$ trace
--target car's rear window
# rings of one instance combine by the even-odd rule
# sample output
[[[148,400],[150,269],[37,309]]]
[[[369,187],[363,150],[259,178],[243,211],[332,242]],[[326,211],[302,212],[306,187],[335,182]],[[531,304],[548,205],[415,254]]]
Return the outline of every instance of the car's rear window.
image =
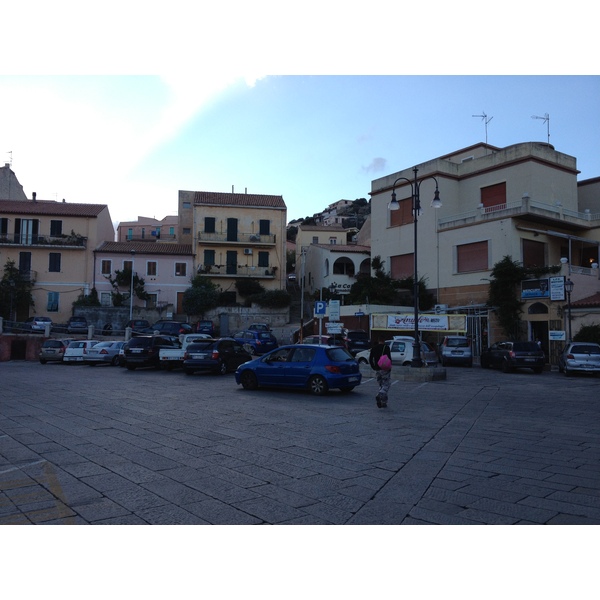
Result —
[[[468,347],[469,345],[468,340],[465,338],[448,338],[446,344],[449,347]]]
[[[531,352],[540,350],[539,346],[534,342],[515,342],[513,345],[513,351],[522,351]]]
[[[152,342],[151,338],[136,337],[129,340],[128,344],[128,348],[136,348],[134,347],[142,348],[146,348],[151,346]]]
[[[267,332],[258,332],[258,338],[262,340],[271,340],[271,334]]]
[[[593,345],[589,345],[577,345],[572,347],[571,352],[575,354],[600,354],[600,347]]]
[[[342,362],[350,360],[355,360],[349,352],[345,348],[339,347],[333,347],[326,350],[327,357],[332,361],[337,362]]]
[[[43,348],[59,348],[63,346],[63,343],[57,340],[48,340],[43,343]]]
[[[210,350],[212,350],[215,343],[216,342],[208,340],[203,342],[202,341],[198,342],[188,345],[187,350],[189,352],[200,352]]]

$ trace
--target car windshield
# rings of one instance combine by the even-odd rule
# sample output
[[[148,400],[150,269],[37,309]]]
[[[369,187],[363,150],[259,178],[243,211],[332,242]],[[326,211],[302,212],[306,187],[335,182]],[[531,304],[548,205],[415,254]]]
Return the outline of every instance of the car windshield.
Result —
[[[465,338],[448,338],[446,346],[450,347],[468,347],[468,340]]]

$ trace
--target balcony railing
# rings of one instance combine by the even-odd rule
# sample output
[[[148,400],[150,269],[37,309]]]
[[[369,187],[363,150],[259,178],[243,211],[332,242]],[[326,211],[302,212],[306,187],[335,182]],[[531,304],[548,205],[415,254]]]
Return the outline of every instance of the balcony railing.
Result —
[[[238,233],[235,239],[230,239],[227,233],[210,233],[199,231],[197,238],[199,243],[223,243],[235,245],[252,245],[263,244],[272,245],[276,243],[276,234]]]
[[[39,246],[66,246],[86,248],[87,238],[79,235],[71,235],[55,236],[32,234],[11,234],[7,235],[0,235],[0,245]]]
[[[277,267],[269,267],[247,266],[236,265],[232,266],[220,265],[214,265],[208,266],[200,265],[198,269],[198,274],[213,277],[242,277],[265,278],[273,279],[276,275]]]
[[[593,213],[589,211],[579,212],[563,208],[560,204],[550,205],[528,199],[523,199],[519,201],[488,207],[481,206],[473,210],[448,216],[438,220],[438,227],[440,231],[460,226],[488,220],[521,216],[527,216],[554,220],[584,228],[598,227],[600,223],[600,213]]]

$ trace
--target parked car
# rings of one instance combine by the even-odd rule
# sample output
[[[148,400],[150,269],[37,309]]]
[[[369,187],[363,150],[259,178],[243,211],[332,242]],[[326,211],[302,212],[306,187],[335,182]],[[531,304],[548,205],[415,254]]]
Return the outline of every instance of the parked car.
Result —
[[[72,334],[77,334],[75,333],[83,334],[87,334],[88,330],[88,323],[85,317],[74,316],[69,319],[67,326],[67,333]]]
[[[214,324],[211,320],[200,320],[197,324],[195,330],[197,333],[201,333],[206,334],[212,337],[215,333],[215,329]]]
[[[142,333],[148,329],[151,325],[149,321],[145,319],[134,319],[128,321],[125,325],[125,329],[130,328],[132,329],[132,334]]]
[[[165,347],[160,349],[159,354],[161,367],[170,370],[183,366],[183,362],[185,351],[190,344],[207,339],[213,339],[210,335],[203,333],[193,333],[191,334],[182,334],[179,338],[177,347]]]
[[[278,347],[277,339],[269,331],[249,330],[243,330],[235,333],[232,337],[234,339],[245,347],[248,352],[253,355],[261,355]]]
[[[22,328],[26,331],[28,331],[40,333],[44,333],[48,324],[52,329],[52,320],[48,317],[33,316],[27,319],[23,324]]]
[[[343,337],[346,347],[350,353],[354,356],[359,352],[371,349],[371,341],[367,332],[363,330],[355,330],[343,329]]]
[[[46,339],[43,343],[39,353],[39,362],[44,365],[48,362],[62,362],[63,360],[64,353],[69,344],[73,340],[69,339]]]
[[[341,334],[333,334],[329,335],[313,335],[304,337],[301,343],[304,344],[319,344],[331,346],[340,346],[345,348],[346,346],[345,340]]]
[[[559,372],[563,373],[567,376],[571,376],[577,373],[592,373],[596,375],[600,375],[600,345],[596,343],[586,342],[572,342],[566,345],[559,357],[558,362]]]
[[[193,329],[191,325],[184,322],[168,320],[160,320],[155,323],[142,332],[145,334],[158,334],[163,335],[178,336],[181,334],[193,333]]]
[[[406,336],[395,336],[393,340],[388,340],[383,342],[389,347],[393,365],[407,366],[411,366],[414,353],[414,338]],[[437,354],[433,348],[425,342],[420,342],[421,357],[429,367],[434,367],[438,365],[438,359]],[[357,353],[356,358],[359,364],[369,364],[370,349]]]
[[[197,371],[211,372],[223,375],[229,372],[235,371],[240,365],[252,359],[252,355],[244,349],[243,345],[231,338],[219,338],[200,341],[188,345],[184,355],[183,366],[186,374],[192,375]]]
[[[116,366],[119,364],[119,353],[125,342],[123,341],[102,341],[92,346],[88,351],[85,362],[91,366],[94,366],[98,364],[106,364]]]
[[[164,335],[142,335],[131,338],[127,343],[124,352],[124,357],[125,365],[128,370],[134,370],[139,367],[147,367],[160,368],[160,348],[177,348],[178,344],[171,337]]]
[[[312,395],[324,395],[331,389],[339,389],[345,392],[349,392],[361,383],[362,376],[357,361],[345,348],[334,346],[296,344],[283,346],[249,362],[242,364],[235,372],[236,383],[241,384],[244,389],[253,390],[259,387],[306,388]]]
[[[453,365],[451,364],[465,365],[472,368],[473,360],[471,340],[465,336],[450,335],[444,337],[439,346],[439,356],[442,366]]]
[[[542,373],[545,362],[545,355],[536,342],[528,341],[502,341],[495,343],[490,347],[482,351],[480,359],[482,368],[488,368],[493,367],[500,368],[505,372],[510,372],[515,369],[526,368],[532,369],[536,373]]]
[[[63,355],[63,363],[72,364],[78,363],[82,364],[86,361],[89,351],[95,344],[99,343],[99,340],[75,340],[70,342]]]

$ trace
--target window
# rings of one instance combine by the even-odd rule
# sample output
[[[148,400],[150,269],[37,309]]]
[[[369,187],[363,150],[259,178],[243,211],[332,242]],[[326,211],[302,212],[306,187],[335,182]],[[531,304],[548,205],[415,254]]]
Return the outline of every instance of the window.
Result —
[[[505,182],[481,188],[481,202],[485,209],[502,208],[506,207],[506,182]]]
[[[50,236],[53,237],[57,237],[62,235],[62,221],[60,220],[51,220],[50,225]]]
[[[409,276],[414,276],[414,253],[407,253],[409,254],[398,255],[390,257],[390,273],[392,278],[397,279],[403,279]],[[399,211],[391,211],[392,213]]]
[[[312,239],[312,244],[317,244],[319,243],[319,239],[318,236],[313,236]]]
[[[259,234],[262,235],[270,235],[270,222],[269,220],[261,219],[259,222]]]
[[[105,307],[109,307],[112,306],[112,294],[109,292],[101,292],[100,297],[101,306]]]
[[[127,239],[131,240],[132,238],[133,240],[133,230],[132,228],[128,228],[127,233]]]
[[[204,257],[203,262],[204,266],[211,266],[215,265],[215,250],[204,250],[204,254],[203,255]]]
[[[545,255],[545,244],[542,242],[532,240],[524,239],[522,241],[523,265],[525,268],[538,267],[542,267],[546,266]]]
[[[149,261],[147,264],[147,273],[146,271],[147,276],[156,276],[157,274],[157,263],[154,261]]]
[[[146,301],[146,308],[156,308],[158,299],[158,294],[156,293],[150,293],[152,294],[148,294],[148,297]]]
[[[59,306],[59,292],[48,292],[47,297],[47,312],[58,312]]]
[[[185,209],[191,209],[191,203],[188,201],[184,201],[182,204],[182,208]]]
[[[185,277],[187,274],[187,263],[175,263],[175,275],[178,276]]]
[[[0,218],[0,235],[3,236],[7,236],[8,234],[8,218]]]
[[[265,251],[259,251],[258,254],[258,267],[268,267],[269,265],[269,252]]]
[[[170,236],[174,236],[175,232],[175,228],[174,227],[170,227],[169,230],[169,234]]]
[[[456,246],[457,270],[458,273],[477,271],[488,270],[488,241],[484,241]]]
[[[39,227],[39,221],[36,219],[25,219],[15,218],[15,239],[21,244],[30,245],[37,242]]]
[[[144,239],[145,239],[145,228],[142,228],[141,231],[141,238]]]
[[[216,229],[216,221],[215,217],[205,217],[204,222],[204,229],[205,233],[215,233]]]
[[[130,271],[130,273],[133,269],[133,261],[129,260],[124,260],[123,263],[123,271]]]
[[[412,223],[414,222],[412,206],[412,197],[399,200],[399,209],[395,211],[390,211],[390,226],[395,227]]]
[[[182,230],[183,235],[190,235],[191,233],[191,228],[187,227],[184,227]]]
[[[329,244],[332,245],[336,245],[337,243],[337,238],[334,237],[330,237],[329,240]]]
[[[101,263],[101,274],[104,275],[110,275],[112,271],[112,261],[110,260],[102,260]]]
[[[61,253],[49,252],[49,272],[61,272]]]

